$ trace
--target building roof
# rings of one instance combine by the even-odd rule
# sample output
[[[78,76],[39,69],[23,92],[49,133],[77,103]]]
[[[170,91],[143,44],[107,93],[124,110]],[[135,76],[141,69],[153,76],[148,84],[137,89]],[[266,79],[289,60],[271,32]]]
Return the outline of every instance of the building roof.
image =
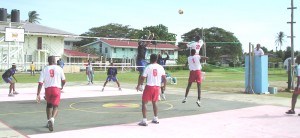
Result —
[[[12,23],[11,26],[13,28],[24,28],[25,32],[25,33],[40,34],[44,34],[61,35],[75,35],[75,34],[61,30],[45,26],[38,24],[31,23],[27,22],[22,22],[20,23]],[[7,24],[3,22],[1,22],[0,27],[0,32],[5,32],[5,28],[8,27],[9,27],[9,23],[7,21]]]
[[[97,41],[96,41],[92,43],[85,45],[83,46],[87,46],[95,43],[98,43],[102,41],[103,43],[107,43],[109,45],[113,47],[117,47],[132,48],[137,48],[138,46],[138,42],[136,41],[132,41],[116,40],[99,40]],[[148,47],[148,49],[155,49],[153,48],[160,49],[177,49],[179,48],[175,45],[167,43],[157,43],[157,45],[156,46],[152,44],[151,43]]]
[[[72,50],[64,49],[64,55],[67,57],[80,57],[80,58],[84,57],[88,58],[86,57],[93,58],[98,58],[98,56],[96,55],[86,53],[74,50]]]

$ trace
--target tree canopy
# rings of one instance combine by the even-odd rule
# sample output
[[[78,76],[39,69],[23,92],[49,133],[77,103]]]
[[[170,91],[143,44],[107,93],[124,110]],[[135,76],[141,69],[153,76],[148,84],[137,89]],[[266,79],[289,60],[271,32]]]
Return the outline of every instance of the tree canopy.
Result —
[[[215,61],[219,61],[221,55],[226,55],[231,56],[232,59],[236,60],[240,60],[242,57],[243,53],[242,49],[242,45],[238,39],[234,36],[234,34],[221,28],[215,27],[210,27],[212,28],[204,29],[196,28],[182,35],[182,37],[183,41],[188,42],[193,41],[195,36],[198,35],[204,38],[201,39],[204,39],[206,43],[206,56],[210,58],[208,59],[213,62]],[[181,43],[180,46],[181,48],[186,49],[186,44]],[[204,50],[202,46],[201,51]]]
[[[35,11],[29,11],[28,14],[28,20],[27,21],[31,23],[39,23],[39,20],[42,20],[39,18],[39,14]]]

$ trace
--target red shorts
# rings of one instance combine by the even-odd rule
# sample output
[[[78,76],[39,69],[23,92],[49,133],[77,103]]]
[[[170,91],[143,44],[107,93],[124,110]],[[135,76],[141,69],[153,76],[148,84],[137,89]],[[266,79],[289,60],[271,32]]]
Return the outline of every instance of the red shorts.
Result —
[[[294,90],[294,94],[300,94],[300,88],[295,88]]]
[[[45,94],[47,103],[51,103],[52,105],[57,106],[60,104],[60,94],[61,96],[60,88],[54,87],[49,87],[45,89]]]
[[[143,101],[148,101],[146,102],[151,101],[158,101],[159,94],[160,90],[160,87],[158,86],[150,86],[146,85],[143,93],[142,98]]]
[[[202,83],[202,79],[201,76],[202,78],[201,74],[202,76],[201,70],[198,70],[194,71],[190,71],[189,80],[189,82],[193,82]]]

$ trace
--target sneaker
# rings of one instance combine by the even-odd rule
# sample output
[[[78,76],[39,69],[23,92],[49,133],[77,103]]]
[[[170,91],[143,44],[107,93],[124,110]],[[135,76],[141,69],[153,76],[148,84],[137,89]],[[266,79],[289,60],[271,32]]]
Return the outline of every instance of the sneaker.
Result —
[[[16,94],[20,94],[18,92],[14,91],[13,94],[18,95]]]
[[[90,85],[90,83],[89,81],[87,85]]]
[[[196,100],[198,101],[196,102],[199,107],[201,107],[201,103],[200,100]]]
[[[119,91],[122,91],[121,87],[120,89],[119,87]]]
[[[183,98],[185,99],[181,102],[184,103],[187,101],[187,98]]]
[[[8,96],[10,97],[14,97],[14,94],[13,93],[9,93]]]
[[[104,90],[104,86],[101,91],[103,92]]]
[[[138,123],[139,126],[148,126],[148,124],[144,121],[140,121],[142,122]]]
[[[165,94],[161,94],[162,101],[163,99],[165,102],[166,99]]]
[[[48,120],[48,127],[49,131],[53,132],[51,131],[53,131],[54,123],[54,118],[52,116],[52,118]]]
[[[295,114],[295,111],[291,110],[289,110],[285,113],[288,114]]]
[[[93,84],[93,82],[90,83]]]
[[[151,123],[158,124],[159,124],[159,121],[157,120],[152,120]]]

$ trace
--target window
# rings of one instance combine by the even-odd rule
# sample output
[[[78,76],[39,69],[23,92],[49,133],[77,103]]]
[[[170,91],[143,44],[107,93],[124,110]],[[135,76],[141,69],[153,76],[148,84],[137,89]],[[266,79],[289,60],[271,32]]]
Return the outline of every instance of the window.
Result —
[[[108,53],[108,48],[105,48],[105,53]]]
[[[122,51],[125,51],[125,48],[122,48]]]
[[[38,37],[37,42],[37,49],[42,49],[42,37]]]
[[[131,48],[130,51],[133,51],[133,48]]]
[[[116,48],[114,48],[114,53],[116,53]]]
[[[170,55],[174,55],[174,50],[168,50],[168,54]]]
[[[33,61],[32,56],[33,55],[24,55],[24,60],[25,58],[26,62],[32,62]]]
[[[68,41],[65,41],[64,44],[66,45],[70,45],[72,43]]]
[[[99,45],[99,52],[102,53],[102,42],[100,42]]]

